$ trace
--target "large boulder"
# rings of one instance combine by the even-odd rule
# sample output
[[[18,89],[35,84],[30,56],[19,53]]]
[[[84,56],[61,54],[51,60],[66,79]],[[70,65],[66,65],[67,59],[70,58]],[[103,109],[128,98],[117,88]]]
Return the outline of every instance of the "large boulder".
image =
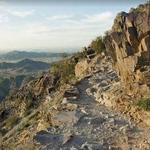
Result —
[[[82,60],[77,63],[75,67],[75,73],[76,77],[80,78],[84,77],[87,73],[89,68],[89,65],[86,59],[84,60]]]
[[[150,72],[150,3],[146,3],[148,4],[140,5],[138,8],[134,9],[128,13],[123,12],[117,15],[116,20],[115,18],[114,24],[111,31],[108,32],[106,36],[105,41],[106,48],[108,52],[112,57],[113,58],[114,66],[117,72],[121,79],[125,84],[129,92],[139,92],[140,86],[146,84],[148,88],[150,85],[150,76],[149,78]],[[147,92],[147,88],[145,88],[146,90]]]

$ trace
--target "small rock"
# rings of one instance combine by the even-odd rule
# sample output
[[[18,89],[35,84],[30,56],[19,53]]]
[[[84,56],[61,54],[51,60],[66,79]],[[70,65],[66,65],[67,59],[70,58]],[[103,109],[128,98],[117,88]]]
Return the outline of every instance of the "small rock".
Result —
[[[107,114],[105,114],[104,118],[107,119],[109,118],[109,115]]]
[[[64,93],[64,97],[68,98],[71,97],[78,97],[80,93],[79,92],[79,91],[77,87],[71,87],[71,88],[65,91]]]
[[[63,99],[61,104],[65,104],[68,103],[67,98],[65,98]]]
[[[69,110],[70,111],[76,110],[78,106],[79,105],[75,104],[68,103],[65,105],[65,109]]]
[[[83,144],[82,144],[81,148],[83,149],[92,150],[92,146],[86,142]]]
[[[105,80],[104,80],[100,83],[101,87],[104,87],[108,85],[108,82]]]
[[[88,114],[82,107],[81,111],[82,113],[87,114]]]
[[[121,127],[120,126],[119,131],[120,131],[124,133],[125,135],[128,129],[128,125],[126,125]]]
[[[109,123],[114,123],[115,121],[115,119],[114,118],[110,118]]]
[[[108,86],[102,87],[103,91],[107,91],[109,89],[111,85],[106,85]]]
[[[92,123],[89,121],[88,124],[89,125]]]
[[[79,150],[77,148],[73,147],[71,147],[70,150]]]
[[[90,96],[93,95],[91,91],[91,88],[87,88],[89,89],[86,89],[86,93]]]
[[[79,119],[76,115],[76,111],[72,111],[68,112],[67,111],[63,111],[61,112],[55,116],[53,120],[55,120],[61,124],[64,123],[70,123],[75,124]]]
[[[48,94],[46,97],[46,100],[50,102],[51,100],[52,102],[52,99]]]

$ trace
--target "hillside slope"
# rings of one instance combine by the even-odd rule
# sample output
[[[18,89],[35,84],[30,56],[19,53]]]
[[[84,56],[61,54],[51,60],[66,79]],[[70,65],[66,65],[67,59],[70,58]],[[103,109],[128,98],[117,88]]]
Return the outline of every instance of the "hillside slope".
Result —
[[[24,59],[24,60],[14,63],[8,63],[6,62],[0,63],[0,97],[0,101],[1,101],[8,95],[11,90],[13,90],[13,91],[17,89],[21,86],[23,82],[33,79],[35,74],[40,74],[40,72],[49,70],[50,66],[50,64],[48,63],[38,61],[34,61],[29,59]]]
[[[33,72],[39,70],[44,70],[49,69],[50,65],[51,64],[39,61],[34,61],[30,59],[25,59],[15,63],[10,63],[4,62],[0,63],[0,70],[2,69],[9,70],[7,69],[19,70],[19,69],[23,70],[28,73],[28,72],[32,72],[33,70]]]

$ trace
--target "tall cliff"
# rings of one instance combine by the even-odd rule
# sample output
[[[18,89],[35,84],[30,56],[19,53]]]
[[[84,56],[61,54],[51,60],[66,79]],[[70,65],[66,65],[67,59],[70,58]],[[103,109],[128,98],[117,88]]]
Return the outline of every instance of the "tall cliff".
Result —
[[[130,92],[139,92],[140,89],[143,93],[144,92],[148,90],[149,90],[150,84],[150,2],[147,3],[143,5],[139,5],[136,9],[131,9],[129,13],[123,12],[119,13],[115,19],[111,31],[107,32],[106,39],[105,37],[105,42],[106,48],[108,52],[112,57],[113,58],[114,66],[118,73],[121,78],[122,81]],[[145,90],[143,91],[142,90],[143,88]]]

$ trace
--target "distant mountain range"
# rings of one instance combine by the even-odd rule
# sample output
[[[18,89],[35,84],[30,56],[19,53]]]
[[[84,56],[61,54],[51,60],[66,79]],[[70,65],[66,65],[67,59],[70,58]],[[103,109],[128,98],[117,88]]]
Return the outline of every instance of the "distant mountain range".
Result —
[[[7,61],[20,60],[28,58],[29,59],[36,59],[40,58],[38,59],[43,58],[41,59],[46,58],[47,58],[51,59],[49,58],[65,57],[70,55],[72,54],[64,53],[59,53],[43,52],[35,52],[19,51],[12,51],[4,54],[0,54],[0,60],[3,61]]]
[[[25,59],[16,63],[10,63],[4,62],[0,63],[0,71],[2,68],[2,70],[6,69],[4,70],[8,69],[19,70],[19,69],[23,70],[27,72],[31,72],[40,70],[44,70],[49,69],[50,65],[51,64],[39,61],[34,61],[29,59]]]
[[[50,68],[50,64],[53,62],[60,60],[66,57],[71,55],[72,54],[64,53],[58,53],[40,52],[36,52],[18,51],[12,51],[4,54],[0,54],[0,101],[4,99],[9,93],[12,89],[15,90],[21,86],[27,79],[34,78],[39,74],[46,71]]]
[[[34,61],[30,59],[25,59],[15,63],[10,63],[4,62],[0,63],[0,101],[4,99],[9,93],[10,91],[15,90],[21,86],[22,84],[28,80],[35,78],[35,76],[33,75],[40,73],[44,71],[46,71],[50,68],[50,64],[48,63],[43,62],[39,61]]]

